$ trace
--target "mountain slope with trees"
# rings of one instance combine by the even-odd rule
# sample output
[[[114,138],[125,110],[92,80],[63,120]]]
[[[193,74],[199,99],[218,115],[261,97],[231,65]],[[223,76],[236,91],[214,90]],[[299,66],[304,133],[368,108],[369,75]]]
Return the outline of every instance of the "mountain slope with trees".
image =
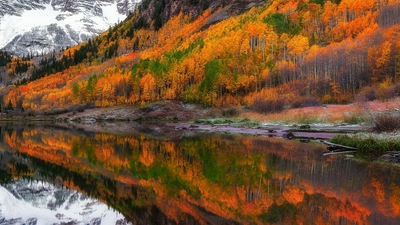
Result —
[[[315,102],[342,103],[352,101],[357,94],[369,99],[394,97],[400,93],[398,73],[400,64],[400,29],[398,15],[400,11],[400,3],[396,1],[371,0],[363,1],[346,0],[336,1],[312,0],[277,0],[264,3],[249,1],[217,1],[209,5],[204,1],[165,1],[143,2],[139,10],[122,23],[100,36],[82,45],[65,50],[60,57],[44,63],[34,71],[28,83],[15,88],[4,97],[4,104],[20,110],[40,112],[65,109],[78,105],[93,105],[99,107],[122,105],[135,105],[164,100],[178,100],[212,106],[246,105],[251,106],[261,105],[294,107]],[[280,109],[272,107],[271,111]]]

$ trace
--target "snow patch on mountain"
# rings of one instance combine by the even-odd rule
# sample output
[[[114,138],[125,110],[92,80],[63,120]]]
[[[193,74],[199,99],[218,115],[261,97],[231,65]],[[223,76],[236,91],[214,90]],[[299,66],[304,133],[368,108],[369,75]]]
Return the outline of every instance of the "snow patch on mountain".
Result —
[[[78,225],[82,224],[126,225],[131,224],[120,213],[115,211],[99,201],[84,195],[76,191],[55,186],[49,183],[37,181],[18,180],[4,186],[0,186],[0,224],[41,224],[45,225],[50,224],[74,224]]]
[[[11,2],[0,0],[0,41],[0,48],[18,55],[47,53],[51,51],[78,44],[102,33],[110,27],[122,21],[127,17],[128,13],[133,11],[140,2],[137,0],[80,0],[76,1],[60,0],[27,1],[17,0],[11,0]]]
[[[3,48],[8,43],[16,36],[24,33],[36,27],[45,26],[53,23],[57,23],[56,16],[59,14],[51,8],[53,7],[49,4],[43,9],[39,9],[27,10],[23,12],[20,16],[16,15],[5,15],[0,21],[0,48]]]

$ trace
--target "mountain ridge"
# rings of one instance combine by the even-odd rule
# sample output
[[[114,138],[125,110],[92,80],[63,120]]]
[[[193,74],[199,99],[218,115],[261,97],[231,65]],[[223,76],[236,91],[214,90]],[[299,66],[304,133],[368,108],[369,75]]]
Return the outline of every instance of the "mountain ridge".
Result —
[[[0,1],[0,34],[3,40],[0,40],[0,48],[13,54],[19,56],[36,55],[50,52],[54,50],[58,51],[67,47],[76,45],[100,34],[110,27],[126,18],[128,14],[133,12],[136,8],[139,2],[135,0],[96,0],[95,2],[84,0],[76,1],[54,0],[33,1],[13,0],[13,2],[5,1]]]

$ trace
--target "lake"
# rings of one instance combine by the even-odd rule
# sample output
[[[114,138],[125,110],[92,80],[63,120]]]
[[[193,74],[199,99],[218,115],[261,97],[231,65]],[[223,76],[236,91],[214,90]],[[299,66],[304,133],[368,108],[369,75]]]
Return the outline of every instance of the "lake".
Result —
[[[178,131],[154,124],[118,123],[88,125],[80,124],[12,123],[0,123],[0,224],[212,224],[400,224],[400,167],[381,163],[369,163],[338,156],[323,156],[325,146],[315,140],[311,142],[259,136],[237,135],[189,131]]]

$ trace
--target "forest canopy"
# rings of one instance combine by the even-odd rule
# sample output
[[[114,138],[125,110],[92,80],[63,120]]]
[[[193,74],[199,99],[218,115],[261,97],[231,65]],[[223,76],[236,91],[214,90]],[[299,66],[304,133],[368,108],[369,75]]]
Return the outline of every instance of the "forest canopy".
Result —
[[[275,0],[253,8],[243,14],[231,17],[216,23],[211,22],[227,9],[207,10],[196,18],[181,13],[162,24],[158,23],[143,27],[136,27],[139,12],[95,39],[84,44],[65,50],[59,58],[43,63],[29,82],[14,89],[4,99],[4,106],[11,105],[22,110],[45,111],[68,108],[75,105],[90,104],[100,107],[145,104],[149,102],[173,99],[210,106],[251,105],[257,100],[274,100],[279,99],[288,106],[300,98],[312,98],[325,103],[344,103],[352,101],[357,94],[373,89],[375,97],[387,98],[399,95],[400,37],[400,20],[397,16],[400,12],[400,3],[396,0],[346,0],[336,1],[314,0]]]

